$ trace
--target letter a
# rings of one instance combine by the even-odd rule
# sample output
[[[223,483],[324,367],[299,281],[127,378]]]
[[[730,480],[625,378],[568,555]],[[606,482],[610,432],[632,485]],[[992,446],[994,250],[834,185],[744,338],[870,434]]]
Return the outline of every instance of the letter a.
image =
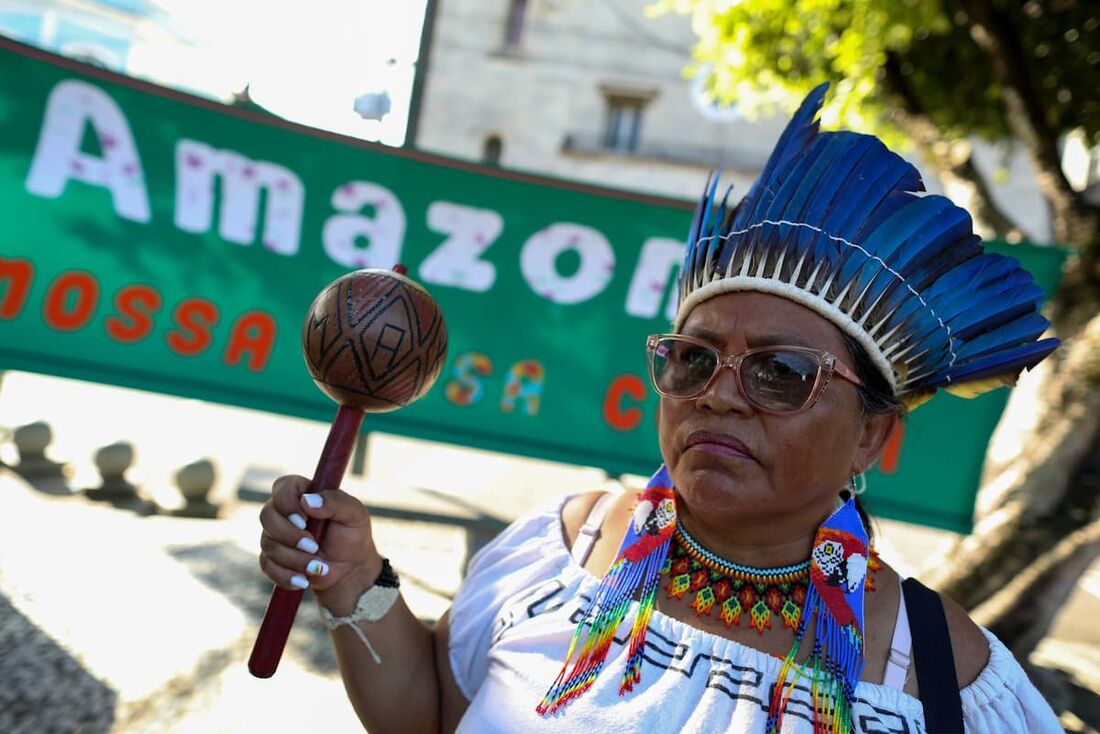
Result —
[[[150,209],[140,161],[127,120],[118,105],[101,89],[84,81],[68,80],[56,85],[48,98],[45,115],[31,167],[25,186],[30,193],[47,198],[57,198],[63,193],[68,181],[73,179],[108,189],[111,193],[116,214],[126,219],[144,223],[150,220]],[[86,123],[90,124],[100,143],[102,158],[82,152],[80,147]]]

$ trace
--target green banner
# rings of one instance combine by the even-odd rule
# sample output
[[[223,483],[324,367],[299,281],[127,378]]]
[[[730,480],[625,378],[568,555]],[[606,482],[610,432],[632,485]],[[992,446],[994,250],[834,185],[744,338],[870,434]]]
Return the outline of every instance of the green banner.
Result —
[[[349,139],[135,81],[0,39],[0,369],[21,369],[151,390],[328,421],[336,408],[311,382],[301,357],[300,331],[306,309],[322,286],[351,269],[403,264],[440,302],[450,330],[450,353],[440,381],[424,399],[396,413],[367,416],[364,428],[648,475],[659,461],[654,422],[656,400],[645,385],[644,337],[667,329],[690,204],[503,171]],[[870,482],[869,505],[882,515],[959,530],[968,530],[982,457],[1007,395],[1002,391],[970,402],[944,396],[916,412]],[[1063,254],[1052,249],[1012,247],[1048,291],[1055,285]]]

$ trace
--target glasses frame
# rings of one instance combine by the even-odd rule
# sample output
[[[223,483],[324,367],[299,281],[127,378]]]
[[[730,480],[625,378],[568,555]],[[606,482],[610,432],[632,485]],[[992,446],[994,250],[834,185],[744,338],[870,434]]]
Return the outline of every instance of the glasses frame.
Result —
[[[862,387],[863,383],[853,370],[828,351],[793,345],[769,345],[752,348],[738,353],[725,353],[706,340],[682,334],[655,334],[647,337],[646,346],[649,378],[654,389],[662,396],[670,399],[685,400],[695,399],[707,392],[712,387],[723,367],[731,367],[740,394],[757,410],[775,415],[787,415],[801,412],[811,409],[823,393],[834,373],[858,387]],[[804,404],[800,408],[789,410],[776,410],[759,404],[745,391],[740,371],[744,359],[755,354],[776,350],[795,351],[815,356],[818,366],[815,382]],[[708,349],[718,356],[714,371],[698,391],[689,395],[674,395],[662,390],[658,383],[654,363],[658,342],[667,339],[685,342]]]

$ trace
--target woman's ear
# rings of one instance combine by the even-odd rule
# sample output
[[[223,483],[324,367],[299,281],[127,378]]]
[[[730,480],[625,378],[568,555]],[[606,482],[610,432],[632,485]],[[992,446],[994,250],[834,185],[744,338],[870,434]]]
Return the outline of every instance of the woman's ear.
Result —
[[[900,419],[896,411],[883,414],[869,414],[862,419],[863,430],[854,456],[850,474],[854,475],[864,472],[876,462],[884,450],[892,434],[899,427]]]

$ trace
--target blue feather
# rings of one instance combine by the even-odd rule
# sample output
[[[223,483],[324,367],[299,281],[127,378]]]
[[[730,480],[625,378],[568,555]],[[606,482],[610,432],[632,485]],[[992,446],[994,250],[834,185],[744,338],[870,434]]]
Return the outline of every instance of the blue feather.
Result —
[[[955,384],[997,376],[1017,374],[1021,369],[1030,369],[1056,349],[1061,341],[1052,337],[1034,342],[1016,345],[974,360],[960,367],[929,381],[928,387],[941,387],[950,383]]]
[[[1013,347],[1023,343],[1033,341],[1051,326],[1044,317],[1036,312],[1032,311],[1016,318],[999,324],[995,327],[966,341],[959,351],[960,360],[967,361],[996,352],[1006,347]]]
[[[943,275],[925,290],[926,298],[945,305],[956,303],[963,307],[970,302],[975,292],[984,289],[988,283],[1002,280],[1019,269],[1017,264],[1009,258],[994,253],[984,253],[979,256],[962,263]]]
[[[908,280],[920,291],[924,291],[946,273],[982,254],[982,244],[979,237],[970,233],[971,224],[969,218],[964,225],[960,223],[957,230],[943,233],[943,237],[955,237],[954,241],[940,251],[939,258],[927,259],[908,274]]]
[[[759,177],[747,194],[740,211],[732,224],[732,229],[744,229],[747,223],[753,223],[761,220],[770,198],[765,196],[769,189],[775,185],[774,175],[778,172],[783,173],[791,159],[801,156],[807,146],[816,138],[818,131],[816,116],[822,105],[828,84],[821,84],[808,94],[786,127]]]
[[[963,323],[955,325],[953,321],[963,321],[957,318],[951,322],[957,337],[969,340],[985,333],[989,330],[1027,313],[1034,313],[1037,306],[1041,301],[1042,291],[1032,283],[1008,292],[990,292],[982,303],[976,304]]]
[[[923,190],[923,185],[911,165],[898,166],[899,157],[886,149],[877,139],[862,135],[858,137],[867,153],[862,160],[862,168],[855,177],[847,182],[838,180],[831,183],[836,192],[835,205],[822,224],[826,230],[853,241],[860,241],[880,223],[881,218],[874,215],[880,202],[893,190]]]
[[[697,209],[691,230],[688,249],[682,274],[689,278],[694,274],[699,277],[698,265],[709,243],[701,240],[707,236],[714,214],[714,199],[720,178],[716,175],[708,177],[706,192]],[[692,288],[697,287],[699,282],[689,284]]]

